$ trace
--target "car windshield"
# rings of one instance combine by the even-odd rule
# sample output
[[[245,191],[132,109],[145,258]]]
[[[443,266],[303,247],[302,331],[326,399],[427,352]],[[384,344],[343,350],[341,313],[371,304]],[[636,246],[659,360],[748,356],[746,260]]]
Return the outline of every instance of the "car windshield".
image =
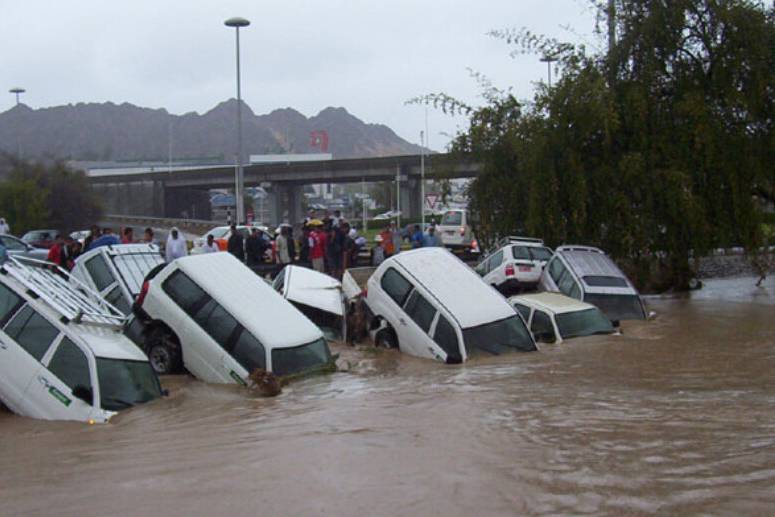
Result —
[[[586,293],[583,301],[595,305],[612,321],[636,319],[645,319],[645,313],[640,299],[638,295],[621,295]]]
[[[462,224],[462,212],[456,211],[449,211],[451,212],[446,212],[443,216],[440,224],[448,226],[456,226]]]
[[[101,407],[106,410],[117,411],[158,398],[161,394],[159,382],[157,377],[148,361],[141,361],[101,358],[96,359],[101,402]]]
[[[272,351],[272,371],[275,375],[282,376],[296,374],[316,369],[321,369],[332,362],[332,358],[326,341],[323,337],[311,343],[291,348],[277,348]]]
[[[574,312],[564,313],[556,315],[556,322],[561,336],[564,339],[575,337],[586,336],[603,333],[613,333],[614,329],[611,323],[599,309],[595,308]]]
[[[471,355],[477,351],[484,351],[494,355],[515,351],[535,351],[536,347],[530,333],[521,318],[515,314],[505,319],[462,330],[467,353]]]

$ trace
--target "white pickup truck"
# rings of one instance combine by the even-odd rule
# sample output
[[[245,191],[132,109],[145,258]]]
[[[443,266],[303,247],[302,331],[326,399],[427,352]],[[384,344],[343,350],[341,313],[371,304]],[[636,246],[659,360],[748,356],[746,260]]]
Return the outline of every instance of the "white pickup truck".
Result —
[[[12,411],[20,415],[49,420],[74,420],[88,422],[107,422],[117,411],[158,398],[162,393],[159,382],[146,357],[122,332],[125,316],[83,284],[74,290],[65,272],[48,263],[11,257],[0,269],[0,401]]]

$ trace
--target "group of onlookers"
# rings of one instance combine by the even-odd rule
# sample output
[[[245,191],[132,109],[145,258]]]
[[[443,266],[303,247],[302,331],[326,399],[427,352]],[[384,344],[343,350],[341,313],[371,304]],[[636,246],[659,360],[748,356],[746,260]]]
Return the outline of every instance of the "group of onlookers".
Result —
[[[391,222],[375,237],[375,244],[370,253],[371,265],[377,266],[390,256],[400,253],[403,241],[403,237],[400,232],[396,227],[395,223]],[[412,249],[427,247],[439,247],[443,246],[442,241],[436,233],[435,225],[431,224],[426,233],[423,233],[420,225],[414,225],[408,236],[409,243]]]

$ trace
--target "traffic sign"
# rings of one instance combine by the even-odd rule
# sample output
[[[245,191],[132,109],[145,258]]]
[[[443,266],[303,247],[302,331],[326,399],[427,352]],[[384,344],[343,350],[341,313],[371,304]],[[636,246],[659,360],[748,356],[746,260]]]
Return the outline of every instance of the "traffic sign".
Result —
[[[438,194],[430,193],[432,194],[427,194],[425,198],[426,204],[428,208],[433,209],[435,206],[438,200]]]

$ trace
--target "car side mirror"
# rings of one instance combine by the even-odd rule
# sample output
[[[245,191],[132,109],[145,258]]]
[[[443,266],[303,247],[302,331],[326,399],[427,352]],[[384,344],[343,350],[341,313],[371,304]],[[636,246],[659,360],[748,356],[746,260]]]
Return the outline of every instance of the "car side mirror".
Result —
[[[93,389],[80,384],[75,386],[72,390],[72,395],[77,398],[91,405],[93,404]]]

